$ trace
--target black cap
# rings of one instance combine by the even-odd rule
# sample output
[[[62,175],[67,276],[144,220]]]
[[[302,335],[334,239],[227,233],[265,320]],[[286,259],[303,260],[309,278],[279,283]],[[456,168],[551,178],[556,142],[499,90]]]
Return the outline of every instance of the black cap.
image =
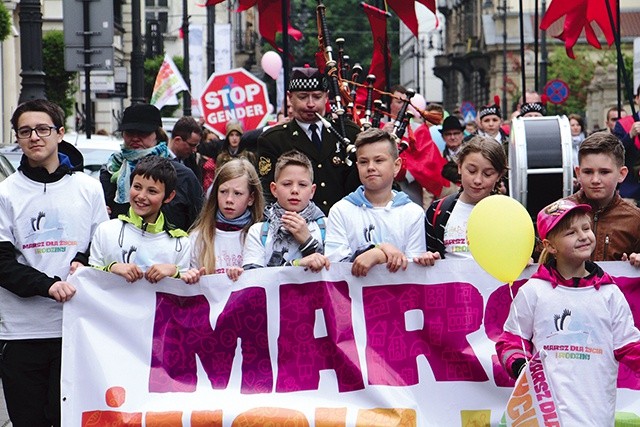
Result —
[[[546,110],[546,106],[541,102],[533,102],[529,103],[526,103],[522,104],[520,111],[520,116],[518,117],[522,117],[526,115],[525,114],[533,112],[537,112],[541,114],[542,116],[546,116],[547,111]]]
[[[441,128],[440,133],[443,133],[448,131],[455,130],[463,131],[464,129],[460,122],[458,118],[454,116],[448,116],[444,121],[442,125],[442,130]]]
[[[491,115],[495,115],[501,118],[500,99],[497,95],[494,98],[494,104],[488,104],[480,108],[480,110],[478,114],[480,119],[486,116]]]
[[[149,104],[134,104],[125,109],[123,115],[120,127],[121,131],[133,130],[143,132],[153,132],[162,126],[161,114],[158,108]]]
[[[326,91],[328,87],[324,75],[316,68],[305,67],[301,68],[293,68],[289,85],[289,92],[302,91]]]

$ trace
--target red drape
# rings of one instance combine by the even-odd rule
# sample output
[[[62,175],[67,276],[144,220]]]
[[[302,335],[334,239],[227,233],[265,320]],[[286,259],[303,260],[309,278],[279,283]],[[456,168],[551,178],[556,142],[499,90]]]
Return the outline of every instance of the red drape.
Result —
[[[608,1],[613,15],[614,23],[614,27],[617,27],[616,6],[616,0],[577,0],[567,1],[553,0],[541,21],[540,28],[545,31],[555,22],[565,17],[562,32],[554,37],[562,40],[565,44],[566,51],[568,56],[575,59],[573,48],[584,29],[588,43],[597,48],[602,47],[592,26],[594,22],[600,27],[609,45],[613,44],[614,38],[614,30],[611,25],[606,2]]]
[[[278,48],[275,41],[276,32],[282,32],[282,0],[239,0],[239,6],[236,12],[241,12],[250,8],[257,4],[259,13],[259,32],[262,37],[274,47]],[[289,25],[288,34],[297,41],[302,38],[302,33]],[[203,6],[213,6],[226,0],[208,0]]]
[[[416,1],[425,6],[435,14],[436,12],[436,7],[435,0],[418,0],[414,1],[408,0],[387,0],[388,6],[397,14],[399,18],[412,32],[417,38],[418,34],[418,22],[415,11],[415,5]]]
[[[376,80],[373,86],[377,89],[382,90],[386,87],[386,67],[391,67],[391,58],[390,51],[388,47],[388,40],[386,24],[387,15],[385,11],[363,3],[364,10],[368,17],[370,23],[372,34],[372,38],[374,42],[372,58],[368,74],[372,74],[376,76]],[[360,104],[364,104],[366,99],[366,88],[359,88],[356,97],[356,103]],[[379,98],[376,92],[374,92],[374,99]],[[385,52],[387,55],[387,60],[385,64]]]

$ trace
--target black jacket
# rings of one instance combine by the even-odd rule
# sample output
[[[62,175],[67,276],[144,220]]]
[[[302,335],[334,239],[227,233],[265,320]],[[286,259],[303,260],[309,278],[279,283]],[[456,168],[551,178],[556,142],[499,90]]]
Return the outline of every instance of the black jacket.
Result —
[[[186,166],[174,159],[173,165],[176,169],[177,175],[176,195],[172,201],[162,207],[162,211],[167,221],[176,227],[186,231],[190,228],[200,212],[204,200],[202,186],[193,172]],[[102,185],[105,196],[105,200],[111,211],[110,218],[114,219],[121,214],[127,214],[129,209],[129,203],[120,204],[114,201],[116,192],[116,183],[111,182],[111,174],[107,169],[105,164],[100,171],[100,181]]]
[[[291,150],[298,150],[309,158],[313,167],[316,190],[312,201],[327,215],[331,206],[356,189],[360,184],[358,173],[355,162],[350,166],[341,161],[343,150],[338,144],[337,138],[322,127],[322,150],[319,151],[296,121],[292,120],[291,122],[275,126],[263,132],[258,140],[258,170],[263,187],[266,203],[274,202],[274,198],[269,189],[274,177],[275,164],[280,155]],[[360,130],[353,122],[346,122],[346,137],[353,143]],[[335,152],[338,146],[339,152]]]

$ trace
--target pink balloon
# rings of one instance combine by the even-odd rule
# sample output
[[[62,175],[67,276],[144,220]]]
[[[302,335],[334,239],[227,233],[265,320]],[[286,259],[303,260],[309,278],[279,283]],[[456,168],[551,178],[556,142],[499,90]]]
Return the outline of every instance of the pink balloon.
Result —
[[[411,103],[418,109],[423,111],[426,107],[426,100],[421,94],[417,93],[411,98]]]
[[[420,115],[416,109],[416,108],[422,111],[424,111],[424,110],[426,106],[426,100],[421,94],[417,93],[411,98],[411,103],[408,107],[408,111],[415,117],[420,117]]]
[[[263,56],[261,60],[261,65],[263,69],[268,75],[276,80],[282,68],[282,60],[279,54],[274,51],[267,51]]]

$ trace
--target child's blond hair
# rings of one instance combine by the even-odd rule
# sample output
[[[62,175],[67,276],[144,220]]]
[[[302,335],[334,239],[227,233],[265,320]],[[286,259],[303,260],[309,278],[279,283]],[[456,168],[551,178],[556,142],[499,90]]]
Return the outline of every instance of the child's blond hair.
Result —
[[[356,156],[359,148],[365,145],[374,143],[379,142],[388,142],[389,148],[389,153],[395,161],[399,156],[399,151],[397,145],[389,132],[380,129],[374,128],[370,128],[357,135],[355,143],[356,151]]]
[[[206,274],[214,274],[216,269],[215,240],[217,221],[217,214],[219,209],[217,192],[221,185],[233,179],[246,176],[248,181],[249,192],[254,198],[253,202],[249,209],[251,213],[251,219],[247,225],[242,228],[242,242],[250,226],[262,219],[264,207],[264,198],[261,184],[257,173],[253,165],[247,159],[237,158],[226,163],[218,169],[211,187],[211,192],[196,221],[190,231],[198,233],[194,246],[197,253],[198,264],[206,269]]]
[[[281,172],[285,167],[294,165],[299,166],[306,168],[310,175],[311,182],[313,182],[314,177],[313,168],[311,163],[308,157],[302,153],[296,150],[292,150],[282,154],[278,159],[275,166],[274,175],[274,182],[277,182]]]

